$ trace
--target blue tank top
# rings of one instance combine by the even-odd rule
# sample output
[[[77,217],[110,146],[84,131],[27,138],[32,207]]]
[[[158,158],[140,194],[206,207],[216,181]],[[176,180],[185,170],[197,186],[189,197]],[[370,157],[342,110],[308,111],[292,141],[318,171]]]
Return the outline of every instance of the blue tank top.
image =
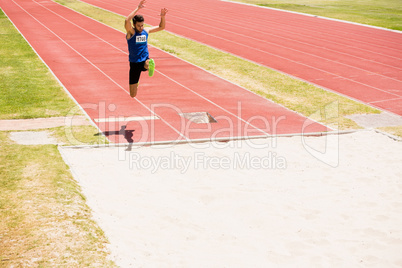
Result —
[[[148,34],[144,29],[141,33],[137,33],[135,30],[135,34],[129,39],[127,39],[129,54],[129,61],[132,62],[141,62],[145,61],[149,58],[148,45],[147,47]]]

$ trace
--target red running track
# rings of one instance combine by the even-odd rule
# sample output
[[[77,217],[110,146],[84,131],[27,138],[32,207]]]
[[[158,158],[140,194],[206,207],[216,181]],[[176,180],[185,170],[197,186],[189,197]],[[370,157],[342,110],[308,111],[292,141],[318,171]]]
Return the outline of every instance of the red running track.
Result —
[[[281,134],[313,133],[327,131],[326,127],[267,100],[195,66],[181,60],[171,55],[151,47],[150,54],[155,60],[158,67],[153,78],[143,74],[137,98],[133,99],[128,94],[128,65],[127,44],[125,40],[125,34],[49,0],[0,0],[1,8],[25,38],[64,86],[70,94],[105,135],[114,143],[133,143],[140,144],[205,141],[206,140],[223,140],[256,137],[264,137]],[[218,122],[216,123],[195,123],[179,115],[193,112],[209,112]]]
[[[159,22],[158,15],[161,7],[166,7],[170,10],[167,19],[167,30],[174,33],[194,40],[293,76],[383,110],[402,115],[402,33],[393,31],[288,12],[254,6],[216,0],[201,0],[197,1],[179,0],[171,1],[153,0],[148,2],[146,8],[141,11],[148,23],[156,26]],[[89,3],[125,16],[130,13],[137,3],[130,0],[82,0]]]

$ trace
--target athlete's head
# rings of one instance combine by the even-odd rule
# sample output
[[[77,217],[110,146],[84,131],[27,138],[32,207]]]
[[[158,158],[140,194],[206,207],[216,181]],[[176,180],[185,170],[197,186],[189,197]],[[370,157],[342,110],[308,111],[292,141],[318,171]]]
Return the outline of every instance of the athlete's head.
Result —
[[[144,27],[144,17],[141,15],[135,15],[133,19],[133,23],[135,31],[139,33],[143,31]]]

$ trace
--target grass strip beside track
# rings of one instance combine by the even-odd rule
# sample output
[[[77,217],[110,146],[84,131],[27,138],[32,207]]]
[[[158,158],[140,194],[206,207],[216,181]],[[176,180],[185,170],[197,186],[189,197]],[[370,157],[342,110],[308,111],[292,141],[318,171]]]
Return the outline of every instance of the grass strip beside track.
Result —
[[[91,212],[83,197],[79,186],[73,179],[68,167],[63,161],[55,145],[24,146],[16,144],[8,138],[9,132],[0,132],[0,219],[0,259],[2,267],[25,267],[29,266],[42,267],[84,267],[91,266],[116,267],[109,261],[106,246],[107,240],[103,232],[91,218]],[[1,40],[0,53],[0,119],[45,118],[55,116],[65,116],[74,111],[76,116],[82,114],[78,108],[52,74],[4,14],[0,10],[0,36]],[[92,126],[72,126],[52,129],[48,130],[59,140],[69,145],[76,143],[97,143],[100,139],[96,128]]]
[[[382,131],[383,131],[390,134],[397,136],[402,138],[402,126],[394,126],[392,127],[382,127],[378,129]]]
[[[6,132],[0,132],[0,219],[0,259],[2,266],[9,267],[58,267],[62,266],[69,267],[115,267],[113,263],[107,259],[108,253],[106,246],[107,240],[103,232],[91,218],[91,211],[81,193],[80,187],[72,177],[67,165],[63,161],[55,145],[26,146],[13,143]]]
[[[402,30],[402,5],[400,0],[385,0],[381,1],[375,0],[231,0],[231,1],[251,4],[268,7],[303,13],[354,22],[368,25],[381,27],[396,30]]]

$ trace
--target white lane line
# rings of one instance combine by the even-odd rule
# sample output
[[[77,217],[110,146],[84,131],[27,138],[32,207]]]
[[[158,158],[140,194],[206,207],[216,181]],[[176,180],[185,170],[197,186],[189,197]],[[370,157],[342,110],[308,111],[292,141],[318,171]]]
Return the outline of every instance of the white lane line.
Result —
[[[371,104],[373,104],[385,102],[398,100],[402,100],[402,97],[397,98],[387,99],[375,101],[368,102]]]
[[[95,122],[100,123],[120,122],[141,121],[152,120],[159,120],[160,118],[156,116],[147,116],[129,117],[120,116],[118,117],[113,117],[111,116],[107,118],[98,118],[94,119]]]

